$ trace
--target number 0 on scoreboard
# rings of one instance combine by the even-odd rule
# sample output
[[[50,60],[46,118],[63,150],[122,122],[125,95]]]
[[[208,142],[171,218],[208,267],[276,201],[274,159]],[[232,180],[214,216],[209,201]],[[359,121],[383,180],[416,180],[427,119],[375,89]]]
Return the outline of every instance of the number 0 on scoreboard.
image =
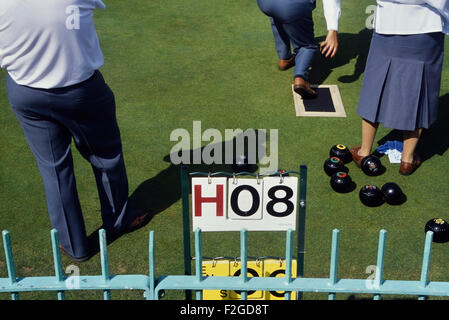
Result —
[[[261,179],[210,177],[192,177],[192,212],[193,230],[199,228],[203,231],[239,231],[244,228],[250,231],[285,231],[289,229],[295,230],[296,224],[298,177],[265,177]]]

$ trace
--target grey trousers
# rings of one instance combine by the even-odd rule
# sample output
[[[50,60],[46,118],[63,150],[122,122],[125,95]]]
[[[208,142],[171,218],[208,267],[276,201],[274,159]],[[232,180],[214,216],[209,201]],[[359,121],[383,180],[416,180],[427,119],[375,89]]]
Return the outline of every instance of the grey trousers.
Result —
[[[279,59],[285,60],[290,58],[292,54],[292,47],[295,60],[294,78],[299,77],[308,80],[309,70],[315,56],[319,49],[319,47],[315,40],[314,33],[314,24],[312,14],[315,4],[315,0],[258,0],[258,5],[261,11],[270,17],[271,26],[275,42],[275,46]]]
[[[84,221],[77,191],[71,149],[72,137],[75,145],[84,158],[90,162],[96,181],[100,201],[103,226],[106,230],[119,231],[130,223],[134,217],[128,205],[128,183],[122,151],[120,133],[116,119],[114,95],[105,82],[100,72],[96,71],[91,78],[79,84],[63,88],[51,89],[37,89],[19,85],[7,75],[6,85],[11,108],[17,117],[26,137],[28,144],[36,159],[43,181],[50,220],[52,227],[58,230],[61,245],[74,257],[82,257],[87,255],[89,250]]]

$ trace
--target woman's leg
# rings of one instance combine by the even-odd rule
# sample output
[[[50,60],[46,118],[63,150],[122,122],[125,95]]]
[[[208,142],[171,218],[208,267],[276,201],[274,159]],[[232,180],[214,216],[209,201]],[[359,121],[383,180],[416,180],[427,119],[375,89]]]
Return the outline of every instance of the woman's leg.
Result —
[[[358,151],[358,155],[362,156],[366,156],[371,154],[371,152],[375,136],[377,131],[378,125],[378,123],[373,123],[368,121],[364,119],[362,119],[362,144],[360,150]]]
[[[403,134],[403,142],[402,161],[408,163],[413,163],[414,157],[414,152],[415,150],[421,134],[422,132],[422,128],[420,128],[413,131],[404,131]]]
[[[399,170],[399,173],[406,176],[411,174],[421,165],[421,160],[414,152],[422,132],[421,128],[411,131],[404,131],[403,134],[404,139],[403,144],[403,149],[401,163]]]
[[[355,146],[351,147],[350,151],[352,155],[353,160],[358,167],[361,167],[361,162],[363,158],[371,154],[371,151],[378,126],[378,123],[373,123],[369,121],[362,118],[362,146]]]

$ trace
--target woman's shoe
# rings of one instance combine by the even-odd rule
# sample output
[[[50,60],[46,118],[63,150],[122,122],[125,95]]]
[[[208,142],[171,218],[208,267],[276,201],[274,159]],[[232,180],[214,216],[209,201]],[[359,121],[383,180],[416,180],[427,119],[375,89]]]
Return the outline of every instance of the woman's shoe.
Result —
[[[364,156],[360,156],[358,153],[361,148],[361,146],[354,146],[350,148],[350,152],[352,156],[353,160],[357,167],[361,168],[361,161],[363,160]]]
[[[420,166],[422,162],[420,158],[417,154],[414,154],[414,158],[412,163],[410,163],[402,161],[400,166],[399,173],[406,176],[410,175]]]

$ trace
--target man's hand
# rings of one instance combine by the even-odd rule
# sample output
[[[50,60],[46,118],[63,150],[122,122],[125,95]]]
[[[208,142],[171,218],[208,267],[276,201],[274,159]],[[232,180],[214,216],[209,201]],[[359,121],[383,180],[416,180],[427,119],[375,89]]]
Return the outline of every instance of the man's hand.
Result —
[[[333,58],[336,54],[338,50],[338,32],[334,30],[329,30],[325,41],[320,44],[320,50],[322,54],[325,58]]]

